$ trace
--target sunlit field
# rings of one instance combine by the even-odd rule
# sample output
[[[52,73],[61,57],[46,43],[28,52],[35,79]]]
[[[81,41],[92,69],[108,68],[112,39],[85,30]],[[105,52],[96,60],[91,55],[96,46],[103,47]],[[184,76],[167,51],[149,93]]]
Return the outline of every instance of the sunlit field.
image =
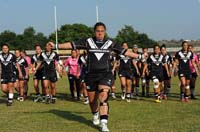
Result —
[[[118,98],[114,100],[110,98],[110,110],[109,123],[108,125],[111,132],[200,132],[200,83],[198,79],[197,83],[196,92],[198,100],[193,100],[188,103],[183,103],[179,101],[179,82],[177,78],[172,78],[172,84],[171,93],[169,99],[159,104],[154,103],[152,97],[150,98],[140,97],[140,100],[132,100],[130,104],[120,99],[120,85],[119,81],[116,82],[117,92],[117,96]],[[15,99],[14,103],[12,107],[7,107],[5,97],[1,92],[0,103],[0,132],[92,132],[99,131],[99,127],[92,125],[91,119],[91,115],[90,110],[88,105],[84,105],[82,101],[77,102],[70,100],[69,89],[67,77],[64,77],[58,81],[57,86],[57,100],[56,104],[52,104],[36,103],[33,102],[34,91],[33,87],[32,78],[30,79],[29,86],[29,98],[23,102],[19,102]],[[151,94],[153,90],[151,87]]]

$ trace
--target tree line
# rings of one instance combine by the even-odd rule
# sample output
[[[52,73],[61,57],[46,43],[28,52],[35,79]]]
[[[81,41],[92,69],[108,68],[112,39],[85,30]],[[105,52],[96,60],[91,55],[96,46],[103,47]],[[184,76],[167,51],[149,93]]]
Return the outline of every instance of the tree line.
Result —
[[[51,41],[55,42],[55,32],[50,34],[49,36],[45,36],[44,33],[40,32],[36,32],[36,30],[32,27],[27,27],[29,28],[25,28],[23,33],[22,34],[18,34],[9,30],[6,30],[0,33],[0,45],[4,44],[5,43],[9,44],[10,48],[10,49],[14,50],[15,49],[23,49],[32,50],[34,49],[34,45],[39,44],[43,47],[44,47],[47,42]],[[136,44],[140,47],[153,47],[153,45],[157,43],[157,42],[149,38],[147,34],[143,33],[140,33],[137,31],[131,26],[125,25],[120,31],[119,29],[117,36],[113,38],[116,42],[122,44],[120,43],[126,42],[128,43],[130,48],[135,44]],[[61,26],[58,30],[58,43],[61,43],[69,41],[74,41],[85,38],[93,36],[93,28],[87,26],[83,24],[66,24]],[[106,36],[109,37],[109,35]]]

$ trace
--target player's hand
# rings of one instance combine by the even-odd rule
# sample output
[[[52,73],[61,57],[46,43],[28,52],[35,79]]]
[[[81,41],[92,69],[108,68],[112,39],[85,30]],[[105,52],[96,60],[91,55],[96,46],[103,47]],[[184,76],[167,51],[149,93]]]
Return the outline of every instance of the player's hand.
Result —
[[[76,78],[79,79],[79,75],[77,75]]]
[[[23,79],[23,77],[22,73],[19,73],[19,78],[22,79]]]

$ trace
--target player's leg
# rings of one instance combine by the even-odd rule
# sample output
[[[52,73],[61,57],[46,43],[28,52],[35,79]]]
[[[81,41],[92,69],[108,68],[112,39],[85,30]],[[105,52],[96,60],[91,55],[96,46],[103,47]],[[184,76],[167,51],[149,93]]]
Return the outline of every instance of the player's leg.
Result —
[[[81,82],[81,87],[83,92],[84,100],[84,104],[89,104],[88,93],[86,87],[86,83],[85,82]]]
[[[20,78],[19,83],[19,91],[20,89],[19,93],[20,91],[20,96],[19,101],[24,101],[24,80],[21,80]]]
[[[152,80],[153,80],[153,84],[154,90],[155,101],[156,103],[160,103],[160,81],[159,80],[155,75]]]
[[[74,85],[75,77],[72,75],[68,75],[68,78],[70,87],[70,91],[72,99],[74,99],[75,98],[74,91],[75,88],[74,87],[75,83]]]
[[[43,80],[44,90],[45,88],[45,96],[46,94],[45,99],[46,104],[49,104],[50,102],[50,98],[49,87],[50,81],[48,80]]]
[[[123,76],[120,77],[121,87],[122,92],[121,97],[123,101],[125,99],[126,87],[126,78]]]
[[[184,96],[185,92],[186,83],[186,79],[183,75],[181,78],[180,76],[180,97],[181,101],[183,101],[184,103],[185,99],[184,100],[185,96],[185,94]]]
[[[8,99],[7,106],[11,106],[13,102],[14,92],[13,91],[14,85],[14,81],[10,81],[12,82],[8,82],[7,89],[8,87]]]
[[[75,78],[76,89],[77,93],[77,99],[79,102],[80,98],[80,88],[81,80],[79,78]]]
[[[131,102],[130,98],[131,100],[131,79],[127,78],[126,81],[126,96],[127,102]]]
[[[107,126],[108,120],[109,106],[108,101],[110,89],[110,87],[105,85],[101,85],[97,86],[99,87],[99,97],[100,105],[99,109],[100,115],[100,130],[104,132],[110,131],[109,130]]]

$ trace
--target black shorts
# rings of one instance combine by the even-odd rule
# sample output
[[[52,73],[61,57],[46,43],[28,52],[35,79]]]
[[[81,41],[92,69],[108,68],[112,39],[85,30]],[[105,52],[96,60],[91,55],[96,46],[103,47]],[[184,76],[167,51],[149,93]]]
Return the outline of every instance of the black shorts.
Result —
[[[38,72],[38,71],[34,74],[33,79],[36,80],[34,79],[38,80],[42,80],[43,74],[42,72]]]
[[[191,74],[192,76],[192,78],[197,78],[198,76],[196,72],[195,72]]]
[[[134,71],[133,73],[133,77],[138,78],[140,78],[140,75],[137,74],[137,71]],[[140,72],[140,74],[141,74],[141,73]]]
[[[114,80],[118,79],[117,78],[117,72],[115,70],[113,74]]]
[[[14,76],[1,76],[1,84],[5,84],[12,83],[16,82],[16,76],[12,75]]]
[[[152,80],[156,78],[160,81],[158,82],[160,82],[164,81],[163,72],[161,71],[162,72],[155,71],[157,72],[150,72],[150,76]]]
[[[105,73],[87,73],[86,75],[85,82],[86,80],[87,91],[98,91],[98,85],[105,85],[110,87],[111,89],[113,82],[114,78],[113,77],[112,72],[107,72]]]
[[[186,80],[190,80],[192,76],[191,72],[189,71],[185,71],[179,70],[181,71],[178,71],[179,80],[181,77],[185,77]]]
[[[170,80],[172,78],[170,77],[169,77],[166,70],[164,70],[163,73],[163,79],[166,80]]]
[[[80,77],[81,82],[85,83],[86,74],[81,74]]]
[[[132,80],[133,76],[132,72],[130,71],[119,71],[118,73],[119,77],[126,77],[124,78]]]
[[[56,72],[51,72],[53,73],[48,72],[50,73],[43,73],[42,80],[49,80],[51,82],[56,82],[57,80],[57,76]]]

